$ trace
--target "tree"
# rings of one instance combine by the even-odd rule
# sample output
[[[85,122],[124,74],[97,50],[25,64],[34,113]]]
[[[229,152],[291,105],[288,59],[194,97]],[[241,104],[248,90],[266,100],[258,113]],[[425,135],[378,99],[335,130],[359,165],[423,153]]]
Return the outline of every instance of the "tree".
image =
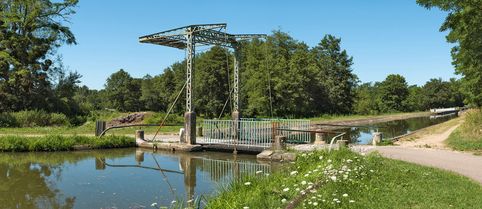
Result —
[[[73,7],[77,4],[77,0],[68,0],[61,2],[52,2],[48,0],[5,0],[0,2],[0,111],[7,111],[27,109],[44,109],[48,108],[51,102],[53,94],[49,80],[49,74],[54,63],[51,58],[57,48],[63,44],[76,44],[75,38],[69,28],[63,25],[74,12]]]
[[[423,111],[427,110],[427,109],[424,102],[425,97],[423,88],[416,85],[412,85],[408,87],[408,91],[409,93],[405,104],[407,105],[406,108],[407,111]]]
[[[162,107],[162,105],[160,99],[160,93],[159,89],[155,84],[155,79],[149,75],[147,75],[142,78],[141,85],[141,93],[140,102],[144,105],[144,109],[154,111],[160,111]]]
[[[389,74],[384,81],[379,84],[379,88],[380,93],[379,100],[380,108],[383,112],[400,111],[406,111],[406,100],[409,93],[407,84],[404,77],[400,75],[396,74]]]
[[[459,90],[457,87],[457,80],[452,80],[451,82],[443,81],[439,78],[440,79],[430,79],[423,87],[423,96],[424,100],[423,104],[425,109],[434,108],[442,108],[458,106],[463,106],[463,102],[461,105],[462,96],[461,98]]]
[[[232,68],[227,64],[229,58],[231,58],[226,49],[218,46],[214,46],[208,51],[198,56],[196,60],[196,68],[194,98],[195,109],[198,114],[203,114],[209,117],[218,116],[221,112],[226,100],[229,98],[229,90],[228,86],[232,80],[228,76],[228,72]]]
[[[364,83],[356,88],[355,93],[356,91],[356,99],[354,107],[354,111],[357,113],[362,114],[375,114],[379,113],[379,111],[377,107],[376,99],[378,95],[377,88],[370,83]]]
[[[139,102],[140,94],[140,80],[133,79],[127,72],[121,69],[119,71],[112,74],[107,80],[105,87],[106,94],[110,105],[110,107],[114,108],[120,111],[139,111],[143,105]]]
[[[451,53],[456,72],[463,75],[462,82],[462,86],[468,102],[477,106],[482,106],[482,32],[482,2],[479,0],[417,0],[417,3],[428,9],[437,7],[444,11],[450,12],[441,27],[439,31],[450,31],[446,37],[448,42],[456,44],[452,49]]]
[[[327,90],[329,103],[329,111],[332,113],[349,113],[352,111],[355,94],[354,88],[359,80],[356,75],[352,73],[351,67],[353,63],[353,58],[349,56],[345,50],[341,50],[341,39],[335,37],[331,35],[325,35],[318,45],[312,50],[316,57],[318,67],[320,71],[318,78],[320,83],[322,83]]]

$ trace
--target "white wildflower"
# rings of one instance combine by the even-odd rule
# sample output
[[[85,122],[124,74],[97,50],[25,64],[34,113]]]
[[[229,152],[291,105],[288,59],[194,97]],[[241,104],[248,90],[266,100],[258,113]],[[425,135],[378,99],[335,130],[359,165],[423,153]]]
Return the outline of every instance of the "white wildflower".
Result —
[[[251,185],[251,182],[246,182],[243,184],[247,186]]]
[[[329,178],[333,181],[336,181],[337,177],[336,176],[332,176]]]
[[[319,204],[317,202],[313,202],[313,205],[316,206]]]
[[[331,163],[333,161],[330,159],[326,162]]]
[[[249,209],[249,207],[248,206],[244,206],[243,209]]]
[[[306,181],[302,181],[301,183],[302,185],[306,185],[308,183]]]
[[[290,190],[289,188],[285,188],[284,187],[283,192],[286,192]]]
[[[356,201],[352,200],[349,200],[349,203],[354,203]]]
[[[348,194],[344,193],[346,194],[341,195],[344,197],[348,197]]]
[[[281,202],[284,203],[287,201],[286,199],[282,199]]]
[[[297,171],[293,171],[289,174],[291,175],[295,175],[299,172]]]

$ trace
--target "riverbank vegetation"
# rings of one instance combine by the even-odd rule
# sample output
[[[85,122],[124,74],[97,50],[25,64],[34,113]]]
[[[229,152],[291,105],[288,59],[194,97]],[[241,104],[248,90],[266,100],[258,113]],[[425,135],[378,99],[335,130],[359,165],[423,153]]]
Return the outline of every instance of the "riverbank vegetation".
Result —
[[[466,113],[464,123],[457,128],[449,137],[445,143],[454,149],[464,151],[469,151],[473,152],[477,154],[482,154],[482,112],[479,108],[478,110],[471,110]]]
[[[135,147],[135,141],[132,137],[118,136],[107,136],[100,138],[96,137],[78,136],[70,136],[50,135],[35,137],[13,136],[0,136],[0,152],[13,152],[36,151],[63,151],[74,150],[78,148],[83,149],[117,148],[130,147]]]
[[[254,176],[235,182],[221,190],[219,195],[209,200],[206,208],[362,208],[482,208],[482,186],[468,178],[437,169],[384,158],[375,153],[365,156],[354,153],[348,150],[329,152],[323,151],[300,154],[296,162],[282,171],[272,174],[258,173]]]

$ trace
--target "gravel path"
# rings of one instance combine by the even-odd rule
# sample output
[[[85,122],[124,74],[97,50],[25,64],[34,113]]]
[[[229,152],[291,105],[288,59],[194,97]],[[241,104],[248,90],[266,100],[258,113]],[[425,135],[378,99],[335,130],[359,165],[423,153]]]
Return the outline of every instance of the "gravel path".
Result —
[[[473,179],[482,184],[482,156],[476,156],[472,154],[446,150],[437,149],[415,148],[408,147],[386,146],[382,146],[372,149],[378,151],[385,157],[401,160],[414,163],[443,169],[455,172]]]

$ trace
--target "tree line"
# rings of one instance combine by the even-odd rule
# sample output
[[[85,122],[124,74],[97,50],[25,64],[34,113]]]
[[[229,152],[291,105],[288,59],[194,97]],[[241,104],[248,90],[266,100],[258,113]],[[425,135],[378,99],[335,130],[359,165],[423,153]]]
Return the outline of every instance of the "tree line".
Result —
[[[265,116],[282,117],[312,117],[324,114],[377,114],[391,112],[423,111],[433,108],[464,106],[464,97],[461,90],[461,81],[453,78],[447,81],[438,78],[429,80],[422,86],[408,85],[403,75],[388,75],[384,81],[360,84],[356,75],[351,71],[352,59],[345,50],[340,49],[340,39],[327,34],[317,46],[310,48],[302,42],[295,40],[287,34],[277,30],[265,40],[259,40],[243,43],[242,54],[242,66],[240,99],[243,114],[247,117]],[[180,92],[181,96],[173,111],[181,114],[184,110],[184,94],[180,91],[185,84],[185,61],[174,64],[164,70],[162,74],[154,76],[147,75],[139,79],[131,77],[128,72],[122,69],[114,73],[108,78],[104,89],[99,91],[84,89],[77,98],[84,98],[79,104],[92,108],[111,108],[123,111],[141,111],[145,110],[166,112]],[[211,118],[219,116],[226,104],[225,115],[229,115],[231,106],[229,98],[232,87],[232,65],[233,53],[224,48],[220,47],[213,47],[207,51],[199,54],[195,59],[196,64],[194,94],[194,102],[197,112],[205,117]]]
[[[383,82],[367,83],[361,84],[352,70],[353,59],[346,50],[341,48],[341,38],[330,35],[324,35],[316,46],[310,46],[281,31],[275,31],[265,39],[257,39],[241,43],[241,67],[240,100],[243,117],[263,116],[284,117],[311,117],[323,114],[375,114],[387,112],[417,111],[435,107],[461,106],[465,103],[480,106],[482,102],[480,90],[481,73],[480,64],[477,60],[480,55],[480,45],[475,37],[469,38],[461,35],[457,23],[459,19],[451,18],[442,29],[454,32],[449,41],[460,44],[453,50],[454,64],[457,72],[463,76],[461,80],[452,79],[448,81],[434,78],[422,86],[409,86],[402,75],[389,75]],[[81,75],[76,72],[69,72],[56,52],[57,48],[64,44],[76,44],[75,36],[65,24],[73,13],[77,0],[56,1],[42,0],[5,0],[0,2],[0,112],[11,112],[25,110],[40,110],[62,113],[75,120],[93,110],[110,109],[121,111],[152,111],[165,112],[173,102],[185,83],[185,60],[176,62],[157,75],[134,78],[125,70],[121,69],[109,76],[103,90],[94,90],[80,84]],[[210,118],[231,112],[232,101],[228,100],[232,91],[233,52],[222,47],[216,46],[197,54],[195,60],[195,74],[194,103],[197,113]],[[452,11],[456,14],[461,13],[459,18],[469,18],[463,11],[468,9],[474,17],[480,17],[480,11],[472,10],[473,5],[468,1],[463,3],[445,5],[447,11]],[[183,113],[185,98],[182,93],[173,109],[174,113]],[[463,24],[475,24],[473,28],[465,27],[471,35],[480,29],[480,23],[467,23]],[[433,2],[428,0],[418,2],[427,8],[435,6]]]

